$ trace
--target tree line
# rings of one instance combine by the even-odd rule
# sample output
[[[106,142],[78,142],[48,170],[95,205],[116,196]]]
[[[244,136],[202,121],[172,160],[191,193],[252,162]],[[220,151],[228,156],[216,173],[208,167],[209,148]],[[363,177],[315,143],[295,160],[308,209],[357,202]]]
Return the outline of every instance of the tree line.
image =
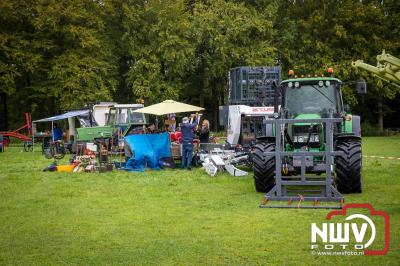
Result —
[[[218,106],[225,103],[227,92],[227,74],[230,68],[241,66],[282,66],[284,76],[289,68],[305,74],[321,73],[328,67],[333,67],[337,77],[344,81],[344,97],[355,113],[361,114],[364,122],[381,126],[400,127],[399,89],[363,72],[351,68],[351,61],[361,59],[375,65],[377,55],[383,50],[396,56],[400,56],[400,2],[395,0],[356,1],[350,0],[72,0],[65,1],[47,0],[1,0],[0,5],[0,92],[1,103],[0,130],[16,127],[23,121],[23,112],[30,112],[34,118],[39,118],[100,101],[116,101],[122,103],[134,103],[144,98],[146,106],[166,99],[174,99],[205,107],[207,116],[216,128]],[[368,94],[361,96],[356,94],[352,82],[360,78],[366,79],[368,86]]]

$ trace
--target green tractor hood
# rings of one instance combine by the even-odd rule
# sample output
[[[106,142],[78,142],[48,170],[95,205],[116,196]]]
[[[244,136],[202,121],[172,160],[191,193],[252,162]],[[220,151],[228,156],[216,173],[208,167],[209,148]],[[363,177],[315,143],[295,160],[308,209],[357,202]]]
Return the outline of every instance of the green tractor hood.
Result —
[[[298,115],[295,119],[319,119],[322,117],[318,114],[302,114]],[[295,123],[294,125],[302,126],[305,125],[310,125],[310,123]]]

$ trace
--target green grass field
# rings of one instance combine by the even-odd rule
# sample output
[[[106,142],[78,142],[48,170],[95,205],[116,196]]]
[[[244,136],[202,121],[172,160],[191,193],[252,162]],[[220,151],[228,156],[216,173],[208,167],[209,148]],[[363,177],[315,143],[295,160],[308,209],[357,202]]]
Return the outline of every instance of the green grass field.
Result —
[[[148,171],[141,173],[114,172],[103,174],[78,174],[41,172],[51,161],[44,159],[40,152],[25,153],[18,147],[11,147],[4,153],[0,153],[0,265],[41,265],[45,264],[120,265],[164,264],[195,265],[201,264],[300,265],[398,265],[400,260],[399,226],[400,222],[400,160],[375,159],[365,158],[363,163],[364,193],[346,196],[346,203],[371,203],[376,209],[388,212],[391,218],[390,251],[386,256],[319,256],[310,254],[310,227],[312,222],[323,223],[328,210],[284,209],[262,209],[258,207],[263,197],[263,193],[255,193],[251,175],[244,178],[232,177],[225,173],[214,177],[207,176],[200,168],[190,172],[178,170]],[[376,138],[363,138],[364,155],[395,156],[400,157],[400,137]]]

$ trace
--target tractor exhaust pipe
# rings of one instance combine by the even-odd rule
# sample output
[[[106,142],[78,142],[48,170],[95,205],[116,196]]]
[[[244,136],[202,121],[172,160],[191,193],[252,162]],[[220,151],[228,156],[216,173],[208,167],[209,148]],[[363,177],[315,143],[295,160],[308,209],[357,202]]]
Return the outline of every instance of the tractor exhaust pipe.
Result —
[[[274,95],[274,113],[279,113],[279,105],[281,93],[281,88],[276,81],[273,81],[272,86],[275,92]]]

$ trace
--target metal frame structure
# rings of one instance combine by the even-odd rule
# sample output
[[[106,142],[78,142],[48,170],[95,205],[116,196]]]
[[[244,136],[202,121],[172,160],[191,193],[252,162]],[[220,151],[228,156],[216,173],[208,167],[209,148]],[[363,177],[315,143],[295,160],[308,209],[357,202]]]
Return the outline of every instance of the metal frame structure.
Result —
[[[333,171],[334,157],[343,155],[342,151],[334,151],[333,144],[333,124],[343,122],[342,118],[322,118],[320,119],[267,119],[266,123],[274,124],[276,132],[275,137],[275,152],[269,152],[264,154],[268,156],[275,156],[275,185],[265,196],[264,203],[259,207],[266,208],[330,208],[341,209],[344,199],[343,195],[333,186]],[[324,124],[325,132],[325,151],[315,152],[308,151],[294,152],[290,152],[284,151],[282,140],[282,136],[284,132],[285,124],[293,124],[296,123],[311,123]],[[301,158],[301,166],[300,175],[292,176],[286,176],[282,177],[282,157],[291,157],[295,156]],[[326,176],[313,176],[307,175],[306,157],[325,156],[325,161],[324,166]],[[267,205],[268,201],[287,201],[289,204],[280,206],[272,205]],[[337,206],[318,206],[318,202],[336,202],[341,203]],[[296,191],[297,195],[290,195],[287,186],[297,186],[301,188]],[[314,192],[318,192],[318,190],[309,190],[301,189],[309,186],[319,188],[319,195],[307,195],[307,193]],[[312,206],[301,206],[302,201],[311,201],[315,204]],[[291,205],[294,200],[299,200],[296,206]]]
[[[275,82],[279,84],[281,80],[281,68],[278,66],[270,67],[266,66],[258,67],[250,67],[242,66],[230,70],[228,79],[229,81],[229,93],[228,100],[230,105],[239,105],[262,106],[266,106],[273,105],[275,90],[272,84]]]

